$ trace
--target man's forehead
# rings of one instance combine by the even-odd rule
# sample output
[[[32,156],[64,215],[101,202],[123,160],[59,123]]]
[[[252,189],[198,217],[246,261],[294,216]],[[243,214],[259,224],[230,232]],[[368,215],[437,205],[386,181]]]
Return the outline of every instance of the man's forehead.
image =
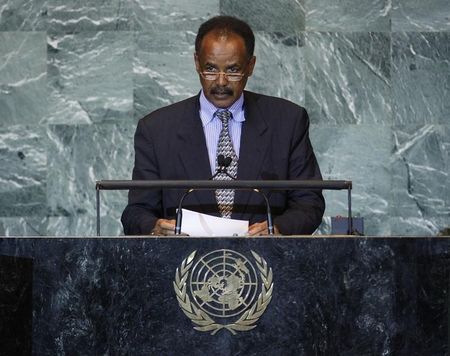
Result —
[[[200,53],[207,51],[208,52],[212,50],[219,50],[230,52],[240,52],[245,51],[245,44],[244,39],[240,36],[232,32],[222,32],[212,31],[205,35],[201,43],[200,49]]]
[[[226,41],[232,39],[239,39],[243,42],[243,38],[238,34],[232,31],[224,29],[220,29],[218,30],[213,30],[209,32],[204,36],[203,40],[207,39],[205,38],[213,39],[221,41]]]

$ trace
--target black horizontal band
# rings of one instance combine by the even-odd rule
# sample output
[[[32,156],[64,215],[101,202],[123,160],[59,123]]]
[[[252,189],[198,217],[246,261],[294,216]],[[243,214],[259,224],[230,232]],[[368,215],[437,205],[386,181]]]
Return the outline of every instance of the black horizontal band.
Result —
[[[319,189],[328,190],[340,190],[352,188],[352,181],[336,180],[101,180],[96,182],[96,190],[118,190],[141,189],[153,189],[157,188],[172,189],[241,189],[245,190],[252,189],[293,190]]]

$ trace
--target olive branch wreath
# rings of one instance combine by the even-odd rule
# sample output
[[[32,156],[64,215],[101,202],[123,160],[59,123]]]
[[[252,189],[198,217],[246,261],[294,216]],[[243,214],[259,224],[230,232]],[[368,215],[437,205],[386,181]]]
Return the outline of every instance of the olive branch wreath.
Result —
[[[268,267],[266,261],[252,250],[251,252],[256,261],[257,266],[262,280],[262,289],[256,302],[252,305],[250,309],[244,312],[238,320],[230,324],[221,324],[217,323],[205,312],[192,303],[187,292],[187,286],[186,282],[193,264],[194,258],[197,251],[193,251],[187,258],[183,260],[179,268],[176,269],[175,278],[173,285],[179,305],[186,316],[196,325],[194,329],[199,331],[206,332],[211,331],[211,335],[215,335],[220,329],[228,329],[233,335],[237,335],[236,331],[247,331],[256,327],[256,323],[264,312],[272,299],[273,287],[273,280],[272,269]]]

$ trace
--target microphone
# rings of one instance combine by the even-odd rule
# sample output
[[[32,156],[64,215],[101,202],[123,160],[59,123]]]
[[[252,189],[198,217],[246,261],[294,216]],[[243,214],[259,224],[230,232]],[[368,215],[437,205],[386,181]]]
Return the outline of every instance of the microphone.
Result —
[[[217,164],[218,166],[216,171],[214,175],[209,178],[209,180],[213,180],[216,176],[223,173],[227,175],[229,177],[234,180],[236,180],[236,178],[232,176],[227,172],[227,168],[228,168],[232,161],[232,157],[223,157],[225,156],[221,154],[217,156]]]
[[[228,174],[227,169],[232,161],[232,157],[225,157],[221,154],[217,156],[217,164],[218,166],[215,174],[210,177],[209,180],[213,180],[217,175],[224,173],[234,180],[237,179]],[[177,235],[181,234],[182,214],[182,207],[184,200],[189,194],[195,190],[191,188],[186,191],[180,199],[178,206],[176,217],[176,223],[174,232],[176,236]]]
[[[224,155],[220,154],[217,158],[217,161],[219,170],[222,170],[225,165],[225,159]]]
[[[223,162],[223,166],[225,170],[226,173],[226,168],[228,168],[232,161],[232,158],[231,157],[228,157],[224,158]]]
[[[265,193],[264,193],[258,189],[251,189],[255,192],[258,193],[262,196],[264,200],[266,205],[266,209],[267,221],[269,235],[273,235],[274,233],[273,219],[272,218],[270,206],[269,201]],[[226,175],[234,180],[236,180],[236,178],[232,176],[227,172],[227,168],[228,168],[232,161],[232,157],[225,157],[222,155],[217,156],[217,160],[219,168],[215,175],[213,177],[217,176],[217,174],[221,173],[225,173]]]
[[[209,180],[213,180],[218,174],[224,173],[233,180],[236,180],[236,178],[230,175],[227,170],[232,161],[232,157],[225,157],[221,154],[217,156],[217,162],[218,168],[214,175],[209,178]],[[250,189],[253,191],[260,194],[263,198],[265,202],[266,206],[267,223],[269,235],[274,235],[274,228],[273,223],[269,201],[265,193],[264,193],[258,189]],[[175,235],[181,234],[182,214],[182,208],[183,202],[187,195],[188,195],[195,190],[191,188],[184,193],[179,202],[176,218]]]
[[[177,235],[181,234],[182,214],[182,206],[183,202],[187,195],[188,195],[195,190],[191,188],[192,189],[187,190],[180,199],[177,211],[176,218],[176,223],[174,232],[176,236]]]

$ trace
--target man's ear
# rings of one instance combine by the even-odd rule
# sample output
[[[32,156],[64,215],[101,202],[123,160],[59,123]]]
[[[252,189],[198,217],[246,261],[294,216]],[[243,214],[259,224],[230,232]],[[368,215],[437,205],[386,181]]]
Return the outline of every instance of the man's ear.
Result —
[[[256,57],[254,56],[252,56],[249,61],[248,68],[248,76],[251,76],[256,63]]]
[[[200,72],[201,71],[200,66],[200,65],[197,53],[194,53],[194,59],[195,65],[197,72]]]

